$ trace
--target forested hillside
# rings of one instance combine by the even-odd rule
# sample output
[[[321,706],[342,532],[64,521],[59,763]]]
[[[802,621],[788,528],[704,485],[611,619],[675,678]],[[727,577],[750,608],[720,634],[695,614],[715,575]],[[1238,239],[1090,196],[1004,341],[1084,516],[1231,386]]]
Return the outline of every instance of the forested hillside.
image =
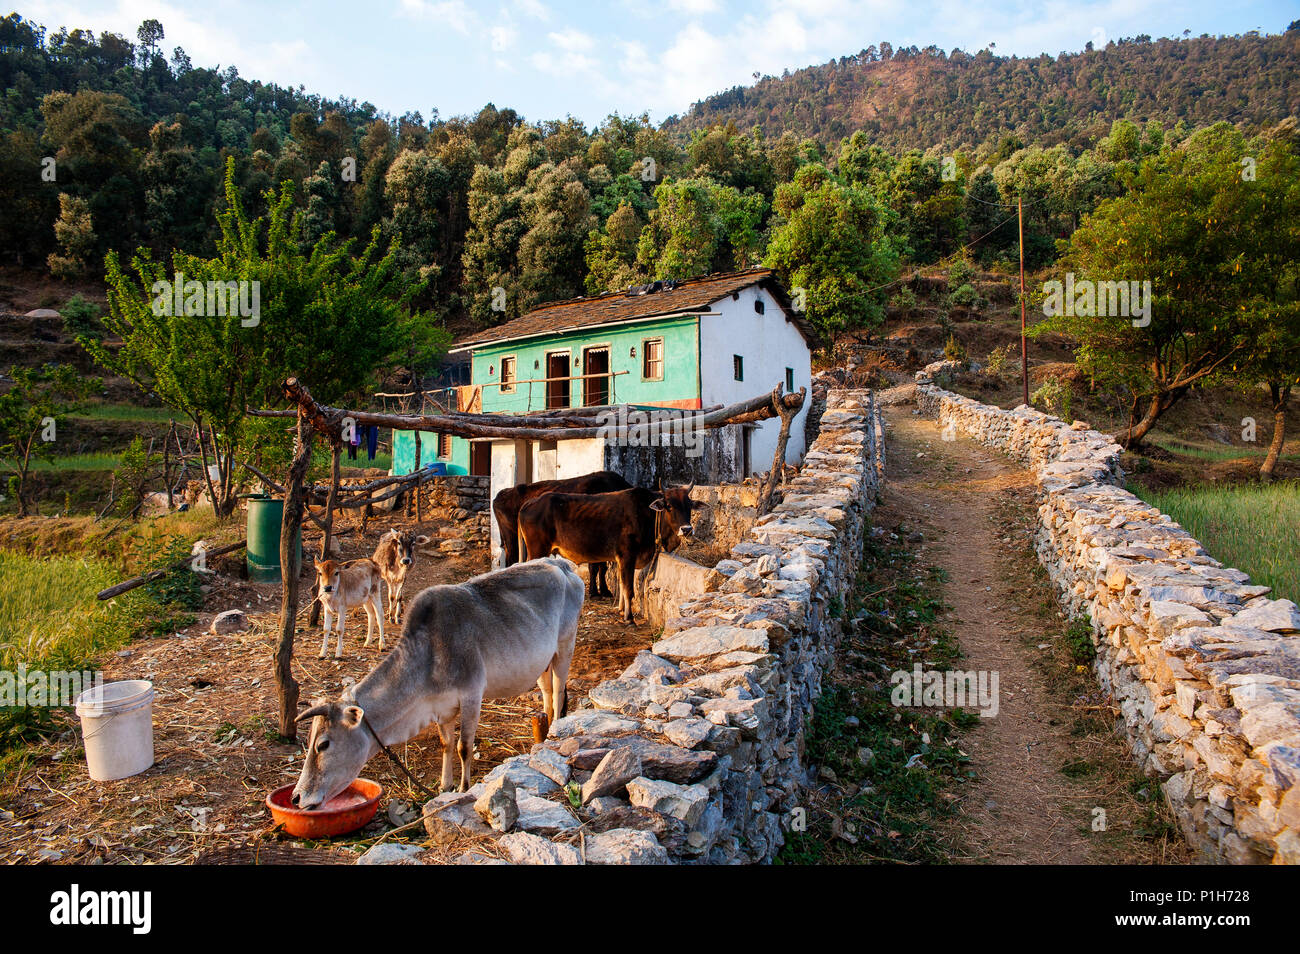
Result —
[[[1080,52],[1028,58],[997,56],[988,48],[972,55],[957,48],[948,54],[934,46],[895,48],[887,41],[825,64],[758,80],[752,87],[735,87],[694,104],[682,118],[670,120],[667,127],[685,133],[728,121],[746,129],[756,125],[772,136],[786,131],[832,144],[860,129],[882,146],[893,148],[974,148],[1012,134],[1022,143],[1085,145],[1120,119],[1195,127],[1223,120],[1259,127],[1277,122],[1300,109],[1300,30],[1298,21],[1284,34],[1170,39],[1126,38]]]
[[[456,332],[510,319],[544,301],[607,291],[642,282],[768,264],[790,285],[806,288],[810,320],[826,337],[879,322],[902,266],[958,258],[1009,267],[1020,257],[1014,203],[1025,201],[1025,257],[1031,268],[1048,264],[1097,204],[1121,196],[1145,163],[1167,166],[1169,156],[1213,122],[1230,121],[1257,152],[1269,141],[1293,142],[1298,28],[1282,36],[1118,43],[1076,56],[1022,60],[880,47],[832,64],[715,97],[680,121],[656,128],[647,117],[610,116],[591,130],[575,119],[531,120],[490,104],[471,117],[390,116],[368,103],[329,100],[194,65],[179,46],[167,56],[164,24],[148,19],[134,39],[65,29],[54,35],[14,14],[0,22],[0,76],[7,87],[0,113],[0,262],[47,269],[60,278],[98,281],[110,251],[127,263],[141,248],[164,263],[175,252],[211,257],[218,245],[229,163],[233,190],[252,219],[266,214],[269,190],[288,190],[300,248],[377,241],[418,289],[411,304]],[[939,149],[940,141],[977,143],[970,148]]]

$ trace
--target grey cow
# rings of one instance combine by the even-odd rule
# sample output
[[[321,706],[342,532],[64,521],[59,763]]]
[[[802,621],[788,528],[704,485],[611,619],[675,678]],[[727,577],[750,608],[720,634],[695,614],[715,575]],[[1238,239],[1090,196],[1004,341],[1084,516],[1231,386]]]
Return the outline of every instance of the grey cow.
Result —
[[[317,703],[299,716],[297,721],[313,720],[304,764],[291,801],[300,808],[315,809],[345,790],[379,748],[375,736],[390,746],[412,739],[431,723],[438,724],[443,747],[441,789],[450,790],[453,784],[453,746],[459,721],[460,791],[468,789],[473,772],[474,741],[483,699],[513,698],[538,685],[542,690],[546,715],[551,722],[566,712],[566,687],[586,585],[570,561],[554,556],[495,570],[459,584],[426,588],[411,601],[401,639],[379,665],[335,702]]]

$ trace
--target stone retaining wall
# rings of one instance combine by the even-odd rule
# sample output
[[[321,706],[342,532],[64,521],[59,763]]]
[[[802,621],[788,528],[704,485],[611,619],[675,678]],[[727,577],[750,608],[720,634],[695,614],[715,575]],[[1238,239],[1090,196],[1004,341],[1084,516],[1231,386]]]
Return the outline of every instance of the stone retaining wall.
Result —
[[[883,427],[870,391],[831,391],[818,436],[797,476],[786,485],[784,501],[759,521],[711,574],[711,588],[680,602],[651,651],[643,651],[622,675],[590,690],[588,707],[556,721],[546,742],[494,769],[467,794],[446,793],[424,805],[425,827],[436,841],[451,840],[464,830],[501,832],[500,844],[517,863],[769,862],[784,842],[782,819],[799,802],[808,771],[803,761],[804,728],[841,635],[841,615],[858,568],[865,517],[873,505],[884,470]],[[554,797],[562,786],[570,786],[582,806],[574,813]]]
[[[1117,706],[1134,755],[1146,771],[1162,779],[1164,794],[1191,845],[1210,859],[1230,863],[1300,863],[1300,612],[1292,601],[1269,599],[1267,587],[1252,584],[1245,573],[1222,565],[1172,519],[1121,488],[1120,447],[1079,421],[1071,425],[1027,407],[1006,411],[942,390],[925,371],[918,373],[917,402],[922,412],[938,419],[946,433],[962,433],[1021,462],[1034,472],[1040,499],[1035,548],[1068,614],[1090,620],[1097,649],[1096,675]]]

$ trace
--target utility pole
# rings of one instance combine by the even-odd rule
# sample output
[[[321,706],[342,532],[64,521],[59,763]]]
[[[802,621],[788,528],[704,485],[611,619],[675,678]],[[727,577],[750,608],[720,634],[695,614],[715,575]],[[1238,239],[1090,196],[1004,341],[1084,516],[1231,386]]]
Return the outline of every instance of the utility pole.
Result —
[[[1022,377],[1023,403],[1028,407],[1029,401],[1027,358],[1026,315],[1025,292],[1024,261],[1023,198],[1018,195],[1019,244],[1020,262],[1020,289],[1021,323]]]

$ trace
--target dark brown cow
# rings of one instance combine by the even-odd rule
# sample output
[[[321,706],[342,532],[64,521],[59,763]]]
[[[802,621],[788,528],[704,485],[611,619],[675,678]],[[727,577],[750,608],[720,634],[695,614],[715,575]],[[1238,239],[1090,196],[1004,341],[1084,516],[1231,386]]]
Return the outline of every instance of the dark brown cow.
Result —
[[[558,492],[574,494],[594,494],[627,489],[632,486],[622,476],[611,471],[601,471],[572,478],[524,483],[499,491],[492,503],[504,556],[503,566],[511,566],[519,561],[518,534],[518,519],[520,508],[530,501],[545,494]],[[589,597],[612,596],[606,583],[604,562],[589,565]]]
[[[658,491],[639,487],[619,491],[586,495],[550,492],[527,503],[520,509],[518,520],[524,558],[538,558],[559,554],[576,563],[617,562],[619,571],[620,609],[626,622],[632,622],[633,583],[636,571],[648,567],[659,551],[673,552],[692,531],[691,510],[702,505],[689,499],[692,486]]]

